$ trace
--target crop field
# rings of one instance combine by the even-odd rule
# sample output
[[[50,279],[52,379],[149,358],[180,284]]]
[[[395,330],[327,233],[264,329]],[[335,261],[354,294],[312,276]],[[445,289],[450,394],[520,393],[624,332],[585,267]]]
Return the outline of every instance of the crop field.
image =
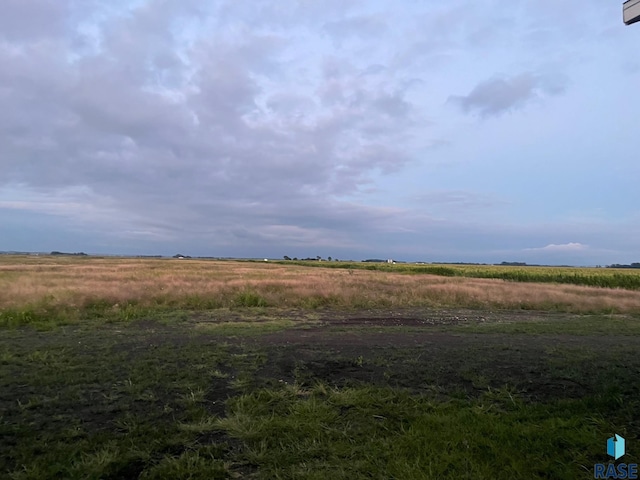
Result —
[[[637,272],[623,270],[520,267],[351,264],[344,262],[274,262],[13,256],[0,256],[0,478],[19,479],[188,479],[460,479],[594,478],[594,464],[613,462],[606,450],[607,439],[616,434],[626,438],[627,452],[617,463],[636,464],[640,459],[640,296]]]
[[[640,270],[626,268],[600,268],[533,266],[488,265],[468,265],[448,264],[444,265],[430,264],[397,264],[354,262],[328,262],[291,262],[296,264],[308,266],[316,266],[325,268],[360,269],[412,274],[428,274],[451,277],[487,278],[521,282],[550,283],[558,283],[601,287],[606,288],[640,289]]]

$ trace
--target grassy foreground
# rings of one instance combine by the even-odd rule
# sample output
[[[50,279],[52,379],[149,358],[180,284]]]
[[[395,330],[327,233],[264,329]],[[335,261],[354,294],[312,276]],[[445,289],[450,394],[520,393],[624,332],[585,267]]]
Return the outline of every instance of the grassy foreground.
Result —
[[[607,461],[604,444],[614,432],[627,438],[627,463],[639,460],[640,359],[634,354],[638,347],[638,319],[627,318],[631,336],[605,335],[588,323],[579,331],[580,342],[552,336],[566,322],[562,316],[536,322],[536,334],[513,332],[508,323],[492,323],[484,334],[461,334],[464,325],[419,332],[401,327],[389,327],[381,334],[367,326],[309,328],[306,319],[298,317],[294,330],[283,324],[279,333],[262,324],[262,316],[246,311],[244,333],[232,324],[231,330],[199,328],[203,319],[168,325],[149,321],[92,328],[72,326],[39,333],[30,329],[4,330],[0,342],[0,476],[13,479],[77,478],[208,478],[317,479],[325,478],[468,479],[592,478],[593,463]],[[321,335],[316,341],[295,341],[309,334]],[[423,346],[410,346],[417,337]],[[359,338],[357,345],[346,339]]]
[[[640,324],[638,292],[567,285],[524,285],[498,280],[406,275],[388,272],[323,270],[297,266],[187,261],[143,261],[67,259],[26,260],[0,263],[0,478],[18,479],[239,478],[274,479],[474,479],[593,478],[594,463],[608,463],[606,439],[617,433],[627,440],[626,464],[640,461]],[[518,310],[495,310],[508,305]]]

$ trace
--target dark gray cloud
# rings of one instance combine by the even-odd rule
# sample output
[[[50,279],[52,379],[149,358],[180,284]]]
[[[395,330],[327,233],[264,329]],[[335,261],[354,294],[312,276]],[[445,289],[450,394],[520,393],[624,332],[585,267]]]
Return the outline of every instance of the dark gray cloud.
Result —
[[[476,113],[483,117],[494,116],[522,108],[530,102],[544,97],[563,93],[565,88],[564,81],[561,77],[553,77],[526,72],[518,75],[507,77],[497,77],[481,82],[466,96],[451,96],[448,101],[459,105],[465,113]]]

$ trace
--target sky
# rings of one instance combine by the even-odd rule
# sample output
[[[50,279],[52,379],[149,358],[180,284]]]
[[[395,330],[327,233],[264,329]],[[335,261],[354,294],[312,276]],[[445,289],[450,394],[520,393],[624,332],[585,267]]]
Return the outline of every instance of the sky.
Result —
[[[497,263],[505,261],[551,264],[595,265],[640,262],[640,163],[636,154],[640,113],[640,26],[622,24],[622,1],[585,0],[580,3],[554,0],[471,1],[257,0],[3,0],[0,18],[0,250],[48,252],[52,250],[104,254],[240,257],[329,256],[340,259],[389,258],[408,261]]]

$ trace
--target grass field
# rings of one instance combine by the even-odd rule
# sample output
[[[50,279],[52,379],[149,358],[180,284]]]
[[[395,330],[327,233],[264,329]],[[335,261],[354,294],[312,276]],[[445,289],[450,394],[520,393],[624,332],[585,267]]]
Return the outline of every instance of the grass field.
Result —
[[[593,478],[594,463],[608,463],[605,441],[615,433],[627,439],[627,454],[618,462],[635,463],[640,459],[640,291],[554,283],[524,283],[496,279],[356,269],[327,269],[266,263],[42,257],[0,257],[0,477],[14,479],[81,478],[98,479],[140,478],[381,479],[472,479]]]
[[[612,272],[607,269],[567,269],[477,266],[370,265],[339,262],[321,262],[316,264],[335,268],[313,268],[305,265],[223,261],[54,257],[20,257],[2,256],[0,260],[0,326],[35,324],[43,326],[72,323],[89,319],[129,320],[176,310],[197,311],[225,308],[252,307],[301,308],[307,309],[332,308],[446,307],[546,310],[580,313],[640,313],[640,291],[630,288],[592,288],[567,282],[551,283],[560,278],[581,280],[594,278],[605,284],[612,278],[628,278],[627,283],[632,286],[640,279],[640,273],[629,271]],[[535,284],[513,280],[541,277],[541,282]],[[492,276],[513,277],[509,278],[485,278]],[[449,270],[457,273],[444,276]]]

